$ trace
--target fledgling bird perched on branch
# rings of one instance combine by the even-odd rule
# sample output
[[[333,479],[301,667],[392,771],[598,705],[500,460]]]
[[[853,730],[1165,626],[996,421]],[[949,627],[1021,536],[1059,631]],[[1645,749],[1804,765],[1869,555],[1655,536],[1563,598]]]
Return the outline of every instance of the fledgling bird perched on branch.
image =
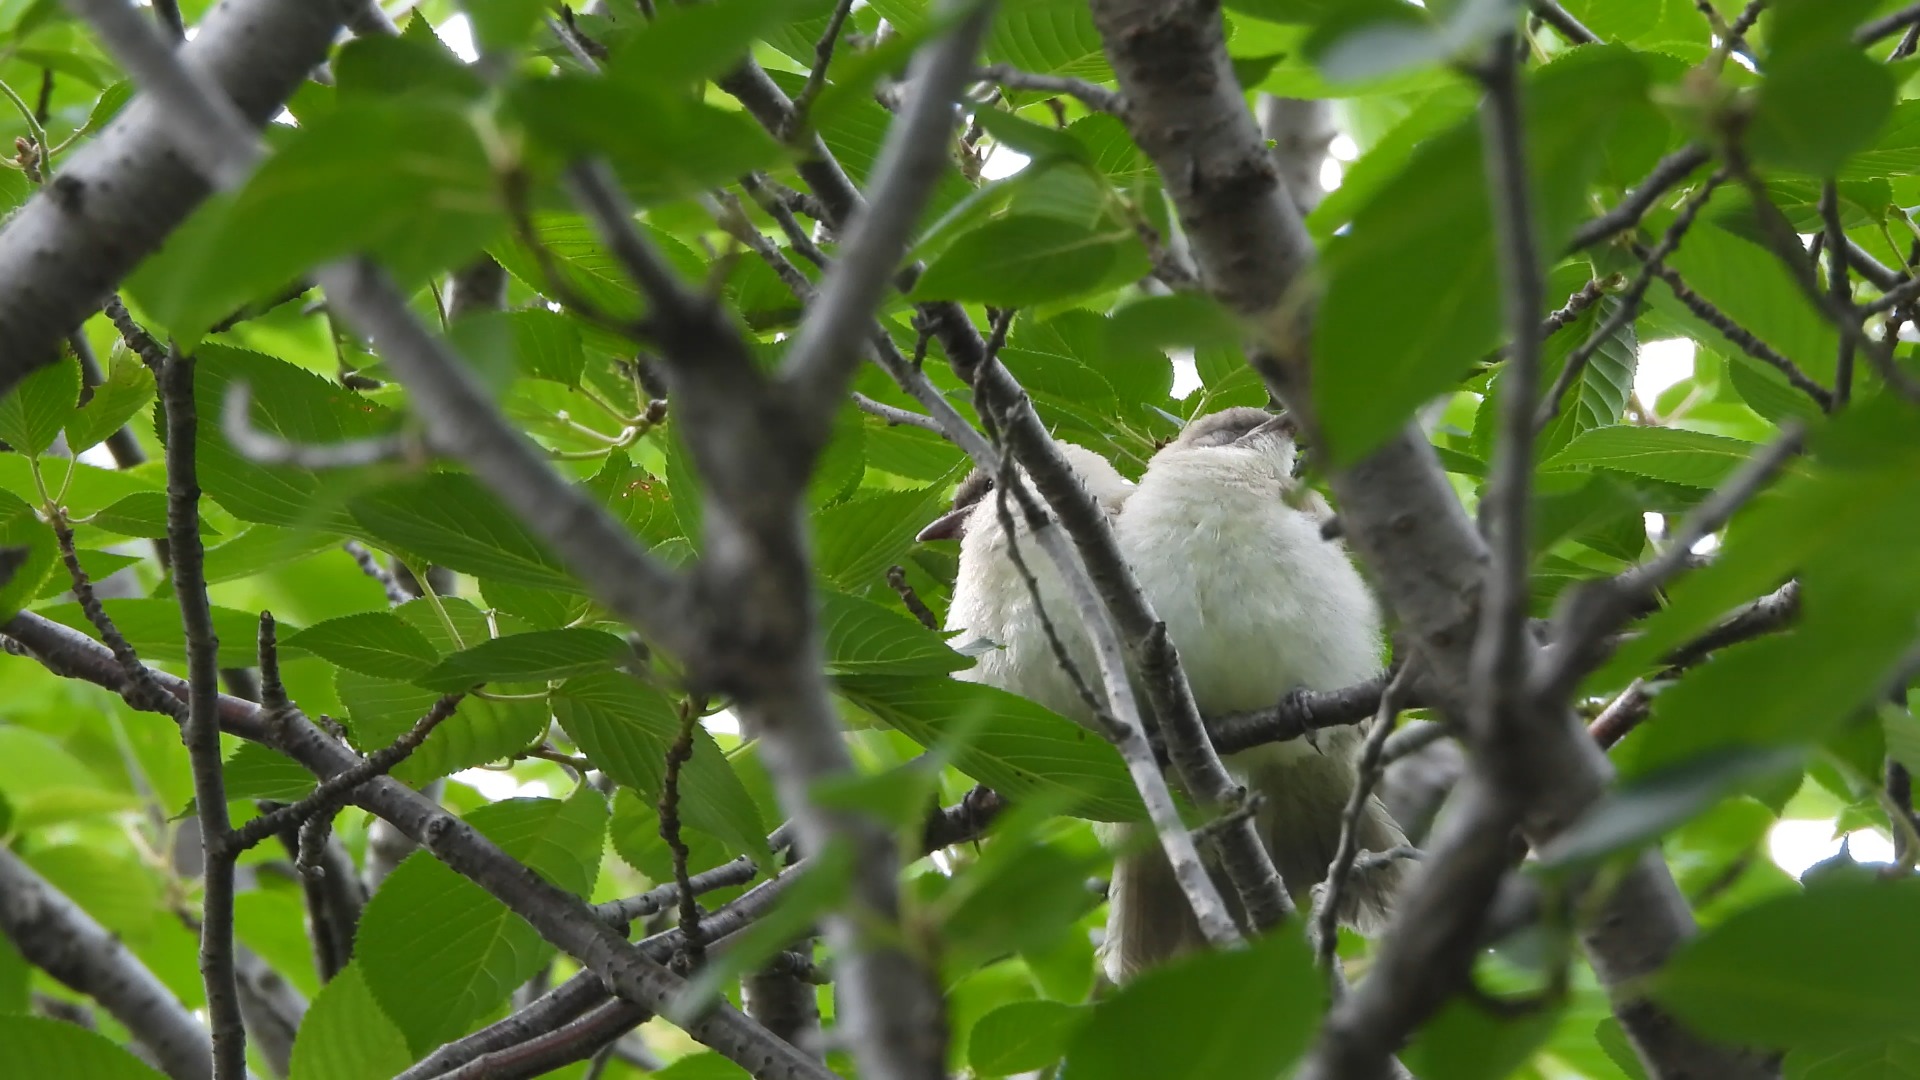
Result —
[[[1020,695],[1077,722],[1090,725],[1094,718],[1048,643],[1030,591],[1011,558],[991,474],[976,470],[957,489],[952,509],[920,532],[919,540],[960,539],[959,563],[945,626],[948,633],[968,637],[961,645],[983,638],[994,646],[981,654],[974,667],[954,674],[957,679],[982,683]],[[1099,674],[1085,629],[1061,579],[1030,534],[1018,499],[1008,498],[1006,507],[1015,524],[1014,543],[1037,585],[1045,611],[1082,678],[1100,701]],[[1110,517],[1118,514],[1134,487],[1102,456],[1077,444],[1056,444],[1081,481]]]
[[[1146,596],[1167,627],[1202,715],[1212,717],[1272,706],[1293,689],[1331,690],[1362,682],[1381,671],[1381,618],[1375,600],[1340,545],[1321,536],[1327,505],[1295,477],[1296,448],[1291,420],[1252,408],[1232,408],[1196,419],[1154,456],[1117,522],[1117,538]],[[1336,853],[1345,806],[1357,780],[1356,757],[1365,736],[1357,727],[1321,731],[1315,738],[1253,748],[1226,758],[1228,769],[1262,799],[1256,824],[1288,889],[1303,908]],[[1114,982],[1204,943],[1187,902],[1158,848],[1139,848],[1118,860],[1110,896],[1106,967]],[[1395,863],[1347,881],[1340,912],[1342,921],[1368,933],[1382,922],[1403,864]],[[1359,851],[1384,851],[1406,840],[1377,798],[1369,798],[1357,835]]]

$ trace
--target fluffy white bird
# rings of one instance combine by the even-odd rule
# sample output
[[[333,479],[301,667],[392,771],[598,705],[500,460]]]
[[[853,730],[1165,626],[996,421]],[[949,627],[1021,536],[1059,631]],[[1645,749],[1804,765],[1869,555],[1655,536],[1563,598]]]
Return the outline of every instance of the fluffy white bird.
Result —
[[[991,474],[975,471],[957,489],[952,510],[921,530],[919,540],[960,538],[959,561],[945,628],[965,645],[982,639],[990,643],[972,668],[956,673],[955,678],[987,684],[1019,695],[1084,724],[1093,719],[1048,643],[1030,592],[1010,558],[1008,538],[1000,520]],[[1056,570],[1030,535],[1016,500],[1009,500],[1008,509],[1015,523],[1014,541],[1037,584],[1046,612],[1089,688],[1099,695],[1098,671],[1084,627]],[[1102,456],[1077,444],[1056,444],[1085,487],[1110,517],[1118,514],[1135,487]]]
[[[1272,706],[1292,689],[1332,690],[1364,681],[1381,671],[1381,619],[1375,600],[1339,544],[1321,537],[1326,505],[1293,477],[1296,453],[1291,423],[1255,408],[1234,408],[1199,418],[1154,456],[1116,523],[1119,544],[1175,646],[1202,714],[1211,717]],[[1303,739],[1251,749],[1225,759],[1234,776],[1264,798],[1256,824],[1289,890],[1303,907],[1335,855],[1344,808],[1355,783],[1362,730],[1350,726],[1321,732],[1312,744]],[[1116,981],[1203,943],[1190,909],[1158,847],[1137,845],[1117,862],[1110,900],[1106,956],[1109,976]],[[1397,864],[1349,880],[1340,912],[1343,922],[1369,932],[1382,919],[1401,871]],[[1370,798],[1357,839],[1360,851],[1385,850],[1406,842],[1379,800]]]

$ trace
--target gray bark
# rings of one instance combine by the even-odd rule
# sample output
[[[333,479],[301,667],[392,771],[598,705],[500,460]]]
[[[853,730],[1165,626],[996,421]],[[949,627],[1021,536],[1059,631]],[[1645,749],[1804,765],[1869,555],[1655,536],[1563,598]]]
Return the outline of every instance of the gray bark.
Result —
[[[0,230],[0,342],[0,397],[31,370],[57,360],[60,343],[100,306],[112,289],[206,198],[212,188],[174,146],[165,112],[141,94],[101,133],[62,162],[57,176]],[[233,0],[215,7],[200,23],[195,39],[180,49],[182,61],[223,87],[253,126],[264,126],[325,54],[350,6],[343,0]]]

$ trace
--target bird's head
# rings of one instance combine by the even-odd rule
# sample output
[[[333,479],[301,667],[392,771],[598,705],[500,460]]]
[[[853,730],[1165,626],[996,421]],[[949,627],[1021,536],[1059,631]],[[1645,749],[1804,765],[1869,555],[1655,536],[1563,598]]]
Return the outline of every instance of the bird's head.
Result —
[[[1160,463],[1163,459],[1196,461],[1229,455],[1238,459],[1256,458],[1268,463],[1286,480],[1294,478],[1301,462],[1296,443],[1296,425],[1289,413],[1273,414],[1251,407],[1233,407],[1199,417],[1190,422],[1176,439],[1156,453],[1153,464]]]
[[[916,539],[923,541],[963,538],[974,529],[999,526],[997,506],[986,497],[994,490],[995,476],[976,467],[958,486],[950,510],[921,530]],[[1056,446],[1087,490],[1110,516],[1116,514],[1135,485],[1119,473],[1106,458],[1093,451],[1075,444],[1060,442]]]

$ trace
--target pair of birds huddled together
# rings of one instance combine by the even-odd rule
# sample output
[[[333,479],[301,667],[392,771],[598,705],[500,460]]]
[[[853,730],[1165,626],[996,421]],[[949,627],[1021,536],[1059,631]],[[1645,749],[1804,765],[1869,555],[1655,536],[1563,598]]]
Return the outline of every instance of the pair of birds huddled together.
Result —
[[[1129,482],[1101,455],[1074,444],[1059,443],[1063,456],[1112,521],[1122,552],[1174,644],[1203,717],[1271,707],[1293,689],[1331,690],[1365,681],[1382,670],[1381,619],[1377,604],[1339,543],[1322,536],[1328,506],[1296,477],[1296,445],[1290,420],[1251,408],[1232,408],[1197,418],[1152,457],[1139,483]],[[961,638],[990,643],[975,665],[955,676],[1015,693],[1086,725],[1095,719],[1055,654],[1035,609],[1035,593],[1077,669],[1094,682],[1094,653],[1062,581],[1032,543],[1019,550],[1035,580],[1031,588],[1014,564],[990,477],[978,472],[959,487],[952,511],[922,530],[921,539],[959,538],[959,564],[945,629]],[[1345,806],[1356,782],[1362,730],[1343,726],[1305,740],[1261,746],[1226,757],[1228,769],[1259,798],[1255,819],[1261,836],[1296,903],[1305,904],[1336,853]],[[1108,975],[1115,983],[1205,943],[1163,851],[1125,826],[1104,830],[1119,849],[1112,882],[1104,957]],[[1368,933],[1383,920],[1403,864],[1392,862],[1347,881],[1339,913],[1342,922]],[[1369,798],[1356,835],[1359,851],[1383,851],[1406,843],[1401,831],[1378,800]],[[1008,499],[1017,545],[1027,532],[1016,502]]]

